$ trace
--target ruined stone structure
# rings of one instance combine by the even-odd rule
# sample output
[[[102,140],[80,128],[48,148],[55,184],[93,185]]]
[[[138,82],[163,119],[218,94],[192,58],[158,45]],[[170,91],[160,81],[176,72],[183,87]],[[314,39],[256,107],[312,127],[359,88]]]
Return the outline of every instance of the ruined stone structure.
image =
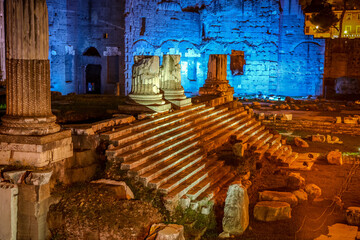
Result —
[[[47,0],[49,15],[50,52],[51,72],[51,91],[61,91],[64,95],[72,92],[81,93],[92,93],[113,94],[117,84],[119,83],[120,93],[125,95],[125,87],[130,91],[131,85],[131,80],[126,87],[124,80],[124,13],[125,1],[111,0]]]
[[[184,93],[184,89],[181,84],[181,76],[180,55],[163,55],[163,64],[160,70],[160,87],[164,94],[164,98],[172,103],[177,106],[182,107],[187,106],[191,104],[191,99],[187,99]]]
[[[234,94],[234,90],[229,84],[227,80],[227,55],[214,54],[209,56],[208,71],[207,78],[203,87],[200,88],[199,93],[202,95],[208,95],[227,96],[231,96]]]
[[[360,39],[327,39],[326,42],[325,63],[324,80],[324,94],[328,97],[333,97],[337,94],[346,95],[350,95],[359,94],[360,88]]]
[[[159,58],[155,56],[135,56],[132,74],[132,90],[129,97],[137,103],[144,105],[150,105],[157,104],[161,105],[166,103],[163,99],[163,96],[160,92],[159,66]]]
[[[7,104],[6,114],[2,119],[2,124],[0,127],[0,133],[5,134],[0,136],[1,147],[0,148],[0,163],[5,165],[15,163],[43,167],[72,156],[72,150],[71,135],[70,131],[64,131],[60,132],[60,126],[55,123],[56,118],[51,111],[50,76],[50,66],[48,58],[49,41],[48,34],[48,16],[46,0],[27,0],[25,1],[6,1],[5,7],[6,13],[6,32]]]
[[[16,135],[43,135],[53,133],[60,130],[60,126],[55,124],[56,117],[51,113],[50,76],[50,64],[48,58],[48,19],[46,1],[28,1],[24,2],[18,1],[6,1],[6,41],[7,49],[6,53],[7,81],[7,109],[6,114],[2,119],[1,133]],[[28,9],[28,13],[24,13],[23,9]]]
[[[250,1],[237,1],[221,0],[217,1],[203,0],[192,1],[188,0],[159,1],[131,0],[126,2],[125,47],[125,76],[126,82],[131,82],[131,67],[133,63],[133,55],[156,55],[161,58],[164,54],[181,54],[181,67],[182,83],[186,94],[198,94],[199,88],[203,86],[206,78],[208,60],[210,54],[225,54],[230,55],[234,50],[244,52],[244,60],[239,68],[244,74],[238,74],[239,71],[230,71],[231,60],[227,62],[228,79],[236,94],[247,93],[279,94],[290,95],[313,95],[321,93],[324,56],[324,41],[315,39],[304,34],[304,17],[300,6],[297,1],[284,0],[280,1],[262,1],[258,0]],[[130,85],[125,91],[130,91]]]

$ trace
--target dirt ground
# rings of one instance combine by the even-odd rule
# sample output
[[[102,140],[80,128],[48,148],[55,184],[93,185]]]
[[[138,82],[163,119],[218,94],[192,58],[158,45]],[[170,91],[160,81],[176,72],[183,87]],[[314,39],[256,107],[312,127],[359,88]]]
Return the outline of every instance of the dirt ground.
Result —
[[[355,172],[341,197],[341,203],[339,202],[332,204],[332,200],[339,194],[353,165],[347,164],[340,166],[328,164],[325,159],[325,155],[331,150],[338,149],[343,152],[357,152],[360,145],[360,137],[342,135],[338,136],[345,144],[312,143],[308,141],[310,148],[300,148],[293,145],[293,136],[288,137],[288,142],[296,152],[317,152],[322,154],[322,158],[316,162],[310,171],[296,171],[282,170],[268,162],[264,162],[262,167],[251,179],[252,185],[248,190],[250,205],[249,211],[250,215],[250,224],[243,236],[232,239],[251,240],[274,240],[299,239],[310,240],[328,232],[327,227],[335,223],[346,223],[345,216],[345,211],[348,206],[360,206],[360,168]],[[306,180],[306,184],[313,183],[319,186],[322,190],[322,195],[321,199],[296,206],[292,210],[292,216],[291,220],[272,222],[261,222],[254,219],[252,214],[254,206],[258,200],[258,192],[263,190],[292,191],[286,187],[286,177],[288,172],[299,172]],[[292,132],[293,135],[305,137],[312,134],[311,132]],[[306,221],[303,220],[306,215]]]

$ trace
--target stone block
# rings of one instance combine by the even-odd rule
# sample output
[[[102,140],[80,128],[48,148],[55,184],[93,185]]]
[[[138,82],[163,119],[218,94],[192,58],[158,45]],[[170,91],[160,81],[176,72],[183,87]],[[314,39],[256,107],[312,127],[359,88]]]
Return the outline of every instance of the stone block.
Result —
[[[19,191],[19,198],[23,201],[31,202],[35,203],[36,202],[40,202],[50,197],[50,184],[48,183],[49,184],[39,185],[34,185],[22,184],[18,185]]]
[[[0,150],[0,165],[9,165],[10,163],[11,151],[9,150],[3,151],[5,150]]]
[[[299,137],[295,137],[294,139],[295,145],[299,147],[308,148],[309,146],[309,144],[304,140]]]
[[[224,216],[222,223],[223,231],[229,233],[233,235],[242,235],[247,228],[249,224],[249,200],[246,188],[239,183],[234,183],[229,186],[226,199],[225,201]]]
[[[72,144],[68,144],[70,145],[65,145],[58,148],[56,148],[52,150],[52,155],[51,162],[57,162],[63,159],[72,157],[73,155],[73,148]]]
[[[0,240],[13,240],[17,239],[17,226],[18,204],[18,189],[17,185],[2,182],[0,185],[0,211],[1,215],[0,228]]]
[[[326,141],[326,137],[324,135],[320,135],[318,134],[316,135],[312,135],[312,142],[319,142],[324,143]]]
[[[71,184],[77,182],[85,182],[91,180],[91,179],[95,174],[99,166],[98,164],[94,164],[89,166],[81,168],[77,168],[69,169],[65,170],[64,180],[63,178],[63,180],[65,184]]]
[[[43,185],[48,184],[52,175],[52,170],[41,170],[39,171],[34,171],[30,172],[30,173],[26,179],[26,184],[37,185]]]
[[[30,216],[34,216],[36,217],[44,215],[48,214],[49,204],[50,203],[49,198],[48,198],[38,202],[32,202],[21,199],[21,197],[20,196],[18,203],[18,213],[22,215]]]
[[[254,216],[256,220],[270,222],[272,221],[285,220],[291,219],[291,211],[290,204],[286,203],[287,202],[269,201],[261,201],[256,204],[254,208]]]
[[[91,183],[99,184],[103,184],[104,186],[105,187],[114,192],[115,196],[116,196],[120,199],[125,199],[127,200],[134,199],[134,195],[132,191],[127,185],[126,183],[122,181],[118,181],[107,179],[99,179],[101,180],[92,181]]]
[[[26,170],[22,170],[18,171],[12,171],[4,172],[3,175],[5,180],[9,181],[13,184],[20,184],[25,180],[25,176],[27,172]]]
[[[288,175],[287,182],[287,187],[293,190],[299,189],[300,188],[304,186],[305,186],[305,179],[299,175],[301,174],[299,173],[291,173]]]
[[[81,151],[74,151],[74,154],[76,166],[81,167],[83,167],[91,165],[95,163],[97,159],[97,157],[94,151],[95,150],[85,150]]]
[[[332,151],[327,154],[327,157],[326,157],[329,164],[337,165],[341,165],[343,164],[342,153],[338,151],[340,150],[334,150],[336,151]]]
[[[349,225],[360,226],[360,207],[349,207],[346,211],[346,219]]]
[[[317,185],[313,184],[307,184],[304,189],[308,195],[309,199],[312,200],[316,198],[321,196],[321,190]]]
[[[21,214],[18,214],[18,239],[32,239],[39,240],[46,239],[47,233],[47,214],[36,216],[38,217]]]
[[[289,192],[283,192],[269,191],[259,192],[259,201],[272,201],[285,202],[291,205],[292,206],[296,206],[298,203],[298,201],[295,195]]]
[[[307,201],[308,199],[308,194],[302,189],[297,190],[292,192],[297,198],[300,205],[301,204]]]

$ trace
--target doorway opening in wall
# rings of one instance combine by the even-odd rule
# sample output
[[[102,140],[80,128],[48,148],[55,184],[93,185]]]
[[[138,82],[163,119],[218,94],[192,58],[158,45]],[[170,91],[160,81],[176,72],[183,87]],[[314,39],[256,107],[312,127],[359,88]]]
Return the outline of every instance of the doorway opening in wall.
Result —
[[[101,92],[101,65],[93,64],[88,64],[86,67],[85,74],[86,72],[86,93],[89,94],[100,94]]]

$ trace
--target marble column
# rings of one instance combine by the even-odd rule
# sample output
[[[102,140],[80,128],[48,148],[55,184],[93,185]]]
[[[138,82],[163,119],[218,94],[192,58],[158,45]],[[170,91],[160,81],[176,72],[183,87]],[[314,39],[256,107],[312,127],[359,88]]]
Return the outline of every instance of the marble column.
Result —
[[[191,105],[191,99],[187,99],[184,93],[184,89],[181,84],[181,72],[180,59],[180,55],[163,55],[163,64],[160,70],[160,87],[164,94],[164,98],[169,101],[173,104],[179,107],[183,107],[186,106]]]
[[[2,119],[2,125],[0,128],[0,133],[12,135],[44,135],[57,132],[61,129],[55,122],[56,118],[51,111],[50,72],[50,64],[48,58],[49,43],[48,16],[46,0],[12,0],[6,2],[5,6],[6,18],[6,67],[7,107],[6,114]]]
[[[209,56],[209,57],[207,78],[203,87],[201,87],[199,91],[200,95],[208,95],[227,96],[231,97],[234,93],[234,89],[230,85],[227,79],[227,55],[223,54],[213,54]]]
[[[138,104],[147,106],[150,105],[164,105],[163,95],[160,91],[159,65],[159,56],[134,56],[134,64],[132,70],[132,90],[130,94],[129,93],[129,98]]]

